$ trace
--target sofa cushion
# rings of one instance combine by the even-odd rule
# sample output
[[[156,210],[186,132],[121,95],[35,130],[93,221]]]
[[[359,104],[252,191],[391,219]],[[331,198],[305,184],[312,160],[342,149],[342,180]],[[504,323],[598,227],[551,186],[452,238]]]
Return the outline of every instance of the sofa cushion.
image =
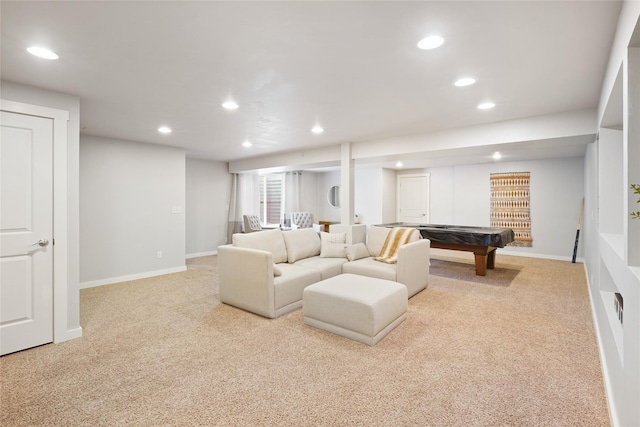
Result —
[[[343,264],[347,262],[347,258],[324,258],[316,256],[296,261],[295,266],[301,266],[319,271],[320,271],[323,280],[341,274]]]
[[[397,275],[397,265],[384,263],[375,261],[373,257],[369,257],[353,261],[348,262],[343,265],[343,273],[349,273],[378,278],[387,280],[396,281]]]
[[[283,232],[279,229],[275,229],[251,233],[237,233],[232,235],[232,242],[234,246],[245,248],[263,250],[271,252],[273,256],[273,262],[278,263],[287,262],[287,249],[283,237]]]
[[[360,259],[365,258],[370,256],[368,249],[364,243],[358,243],[351,245],[347,245],[346,250],[347,259],[350,261],[354,261]]]
[[[320,232],[320,234],[321,242],[332,243],[345,243],[346,237],[346,233],[334,233]]]
[[[317,232],[311,228],[303,228],[301,229],[293,230],[282,233],[285,243],[288,263],[292,264],[301,259],[319,255],[321,247],[321,242]]]
[[[371,226],[368,231],[367,236],[367,247],[370,256],[378,256],[391,229],[386,227],[381,227]]]
[[[346,238],[346,233],[332,233],[320,232],[321,244],[321,249],[320,256],[324,258],[346,258],[345,242]]]
[[[274,277],[280,276],[282,275],[282,271],[280,270],[276,264],[273,264],[273,267]]]
[[[362,243],[366,243],[367,225],[363,224],[353,224],[349,225],[343,224],[331,224],[328,230],[332,233],[346,233],[346,238],[345,243],[350,244]]]
[[[291,304],[302,301],[303,289],[309,285],[317,282],[322,279],[321,274],[318,270],[285,263],[278,265],[283,275],[273,278],[274,290],[274,308],[277,310]]]
[[[320,256],[324,258],[346,258],[346,244],[342,243],[324,243],[321,247],[321,251]]]

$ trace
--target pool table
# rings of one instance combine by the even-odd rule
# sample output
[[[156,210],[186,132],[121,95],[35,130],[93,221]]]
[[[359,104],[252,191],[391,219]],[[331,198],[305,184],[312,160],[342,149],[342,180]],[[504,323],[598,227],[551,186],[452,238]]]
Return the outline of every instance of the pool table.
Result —
[[[501,248],[514,240],[514,233],[512,229],[507,228],[447,225],[419,224],[397,222],[377,225],[383,227],[409,227],[418,229],[423,237],[431,241],[431,247],[438,248],[473,252],[475,257],[476,276],[486,276],[486,270],[495,268],[495,260],[496,248]]]

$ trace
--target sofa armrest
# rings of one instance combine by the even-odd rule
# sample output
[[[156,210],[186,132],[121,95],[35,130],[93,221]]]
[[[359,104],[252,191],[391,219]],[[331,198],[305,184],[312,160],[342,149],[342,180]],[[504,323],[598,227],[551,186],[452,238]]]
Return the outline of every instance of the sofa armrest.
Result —
[[[220,301],[227,304],[270,318],[275,317],[274,310],[274,285],[273,256],[271,252],[262,250],[237,247],[232,245],[218,246],[218,280]]]
[[[409,298],[427,287],[428,282],[430,259],[430,241],[427,239],[423,239],[403,245],[398,248],[397,267],[397,282],[404,284],[407,287]]]

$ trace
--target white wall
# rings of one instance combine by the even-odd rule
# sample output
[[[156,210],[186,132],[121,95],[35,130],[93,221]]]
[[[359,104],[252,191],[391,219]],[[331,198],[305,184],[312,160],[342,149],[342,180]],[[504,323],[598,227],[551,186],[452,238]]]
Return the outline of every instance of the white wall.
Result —
[[[316,222],[321,219],[319,215],[318,206],[319,208],[318,199],[318,174],[316,173],[306,171],[302,173],[302,197],[300,205],[301,211],[306,212],[312,212],[314,215],[314,221]]]
[[[433,168],[429,170],[430,174],[430,202],[429,211],[430,213],[429,222],[433,224],[447,224],[454,218],[455,198],[452,189],[456,169],[453,167],[442,167],[440,168]]]
[[[383,223],[383,194],[385,187],[383,184],[382,168],[368,168],[366,169],[356,169],[354,175],[354,213],[360,215],[359,222],[370,225]]]
[[[490,222],[490,174],[502,172],[531,172],[531,211],[533,244],[532,248],[511,247],[500,249],[501,252],[562,259],[571,259],[581,201],[584,193],[583,184],[583,157],[575,158],[554,159],[520,162],[501,162],[489,164],[455,166],[429,169],[399,171],[398,174],[419,173],[430,173],[430,222],[437,224],[452,224],[476,226],[488,226]]]
[[[215,254],[219,245],[226,244],[227,236],[227,227],[231,182],[231,176],[228,172],[227,163],[221,162],[186,158],[186,190],[185,201],[186,237],[186,250],[187,258]]]
[[[339,170],[335,172],[331,172],[317,173],[317,190],[316,195],[317,216],[316,221],[321,221],[340,222],[340,208],[332,207],[328,202],[327,193],[332,186],[340,185],[341,179]]]
[[[377,168],[364,168],[354,170],[354,207],[355,213],[360,215],[359,222],[369,225],[395,221],[396,176],[393,170]],[[340,215],[341,209],[332,207],[327,201],[327,192],[333,185],[340,185],[341,181],[340,172],[318,173],[318,184],[317,199],[319,216],[317,220],[331,221],[339,224],[341,219]]]
[[[94,286],[185,270],[185,153],[182,149],[89,136],[82,136],[80,147],[80,280],[83,287]],[[171,213],[175,207],[181,212]],[[162,258],[157,257],[158,251],[162,252]]]
[[[520,162],[498,162],[489,164],[469,165],[395,171],[378,168],[355,169],[355,212],[360,214],[362,223],[369,225],[396,221],[396,176],[403,174],[430,173],[430,222],[436,224],[456,224],[474,226],[488,226],[490,222],[490,174],[502,172],[531,172],[531,209],[533,244],[532,248],[510,247],[499,249],[505,253],[569,260],[572,256],[581,200],[584,194],[584,157],[576,157]],[[331,185],[338,185],[340,176],[338,172],[319,174],[318,201],[324,203],[324,213],[329,210],[323,196]],[[340,220],[339,210],[334,209],[335,222]],[[582,258],[582,242],[579,247],[578,258]]]
[[[382,216],[381,223],[388,223],[395,222],[397,210],[397,176],[395,170],[387,169],[382,169]]]
[[[598,148],[598,160],[599,164],[598,169],[607,173],[598,174],[599,180],[599,232],[606,233],[622,234],[626,214],[623,210],[622,202],[625,195],[623,168],[623,132],[619,130],[609,129],[600,129]]]
[[[2,99],[69,111],[67,151],[67,177],[68,181],[67,190],[68,203],[67,208],[67,312],[67,329],[70,335],[78,335],[74,331],[80,330],[79,268],[79,189],[78,185],[79,179],[79,155],[80,101],[77,96],[45,90],[38,88],[2,81],[0,85]]]

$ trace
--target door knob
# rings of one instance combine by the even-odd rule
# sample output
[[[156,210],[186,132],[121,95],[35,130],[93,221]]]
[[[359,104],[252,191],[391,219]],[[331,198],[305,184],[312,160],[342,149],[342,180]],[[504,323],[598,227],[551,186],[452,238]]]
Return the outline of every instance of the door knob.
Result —
[[[46,239],[42,239],[38,241],[38,245],[42,247],[44,247],[48,245],[49,243],[50,242]]]

